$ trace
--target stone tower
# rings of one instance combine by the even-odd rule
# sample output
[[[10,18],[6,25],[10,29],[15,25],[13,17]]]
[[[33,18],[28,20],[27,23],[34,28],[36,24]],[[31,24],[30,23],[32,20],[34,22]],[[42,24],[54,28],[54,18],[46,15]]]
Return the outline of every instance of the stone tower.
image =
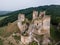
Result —
[[[25,20],[25,15],[23,14],[19,14],[18,17],[18,21],[22,22],[23,21]]]
[[[25,19],[25,15],[23,14],[19,14],[18,16],[18,20],[17,25],[21,32],[23,29],[24,29],[22,23]]]
[[[42,12],[40,12],[39,17],[44,17],[46,12],[44,11]]]
[[[50,37],[50,16],[45,16],[43,20],[43,29],[45,29]]]
[[[38,16],[38,11],[33,11],[33,19],[36,19]]]
[[[44,11],[42,12],[40,12],[39,17],[43,18],[40,20],[42,20],[42,24],[44,31],[45,29],[50,36],[50,16],[49,16],[45,14],[47,12]]]

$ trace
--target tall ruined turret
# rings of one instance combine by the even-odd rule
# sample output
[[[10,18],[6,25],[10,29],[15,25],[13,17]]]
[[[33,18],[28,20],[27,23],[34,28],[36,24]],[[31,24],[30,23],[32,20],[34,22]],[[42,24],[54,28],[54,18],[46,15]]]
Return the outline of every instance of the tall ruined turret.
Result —
[[[25,15],[23,14],[19,14],[18,16],[18,20],[17,25],[21,32],[23,32],[24,29],[25,31],[25,23],[23,26],[22,23],[23,22],[25,21]]]
[[[23,21],[25,20],[25,15],[23,14],[19,14],[18,17],[18,21],[22,22]]]
[[[33,11],[33,19],[36,19],[38,16],[38,11]]]
[[[41,13],[40,11],[39,17],[42,17],[43,18],[46,14],[45,15],[46,11],[42,11]]]
[[[47,12],[46,11],[40,12],[39,17],[43,18],[41,19],[42,21],[42,28],[47,31],[47,32],[50,37],[50,16],[49,16],[45,14]]]

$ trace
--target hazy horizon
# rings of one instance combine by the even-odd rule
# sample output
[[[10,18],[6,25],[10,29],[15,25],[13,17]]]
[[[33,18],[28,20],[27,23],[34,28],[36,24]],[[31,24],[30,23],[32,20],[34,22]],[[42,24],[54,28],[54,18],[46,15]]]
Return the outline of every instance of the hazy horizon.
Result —
[[[47,0],[49,1],[45,0],[0,0],[0,11],[12,11],[19,10],[31,7],[35,7],[47,5],[60,5],[60,1],[58,0]]]

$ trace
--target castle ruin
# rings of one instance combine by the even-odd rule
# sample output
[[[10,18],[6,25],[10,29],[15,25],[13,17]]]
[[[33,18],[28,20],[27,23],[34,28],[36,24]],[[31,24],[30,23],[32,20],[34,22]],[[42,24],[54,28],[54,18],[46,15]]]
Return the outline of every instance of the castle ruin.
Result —
[[[33,16],[32,14],[33,17],[31,21],[30,22],[27,18],[26,19],[24,14],[19,14],[18,16],[18,20],[17,24],[19,29],[20,29],[21,33],[21,41],[22,43],[27,45],[28,44],[34,40],[39,44],[37,45],[40,45],[40,41],[42,45],[48,45],[49,41],[50,33],[50,16],[46,15],[45,16],[45,11],[39,13],[39,14],[38,16],[38,11],[33,11]],[[42,39],[42,43],[40,37],[38,38],[40,39],[36,39],[34,35],[37,35],[35,36],[39,35],[39,36],[43,35]]]

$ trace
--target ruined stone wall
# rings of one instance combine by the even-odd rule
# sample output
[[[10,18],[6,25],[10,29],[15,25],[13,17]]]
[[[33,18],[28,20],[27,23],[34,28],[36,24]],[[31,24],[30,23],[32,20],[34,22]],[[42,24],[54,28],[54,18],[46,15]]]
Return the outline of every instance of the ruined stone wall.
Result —
[[[29,22],[29,26],[28,27],[26,23],[22,24],[23,21],[25,21],[26,18],[25,17],[24,14],[20,14],[18,15],[18,21],[17,24],[21,32],[23,32],[27,30],[29,30],[26,32],[29,34],[32,32],[32,30],[35,30],[33,31],[35,34],[38,34],[38,35],[44,35],[46,37],[47,36],[47,38],[50,36],[50,16],[45,15],[45,11],[44,12],[40,12],[40,14],[38,15],[38,12],[37,11],[33,11],[33,15],[32,16],[33,16],[33,18],[32,21]],[[28,41],[28,42],[32,39],[30,37],[31,37],[31,35],[28,36],[24,36],[22,35],[23,38],[21,38],[22,42],[24,43],[25,37],[28,37],[26,38],[26,41]],[[26,29],[26,25],[28,29]],[[29,40],[27,40],[28,38]],[[33,22],[31,23],[31,22]],[[33,36],[32,36],[33,37]],[[30,38],[30,39],[29,39]]]
[[[50,16],[46,16],[43,20],[43,29],[47,31],[47,32],[50,37]]]

